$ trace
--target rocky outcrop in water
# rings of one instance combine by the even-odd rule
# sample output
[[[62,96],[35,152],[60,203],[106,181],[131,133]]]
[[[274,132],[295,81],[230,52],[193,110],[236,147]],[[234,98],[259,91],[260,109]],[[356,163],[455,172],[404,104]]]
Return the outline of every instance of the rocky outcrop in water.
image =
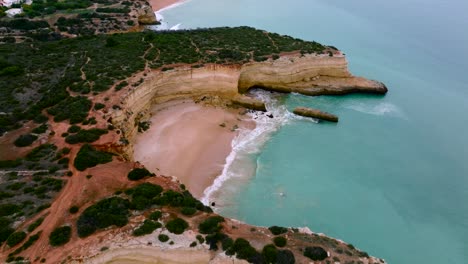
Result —
[[[137,132],[136,121],[147,118],[151,105],[165,102],[176,99],[192,98],[196,101],[206,96],[217,98],[216,104],[222,106],[236,105],[256,110],[265,111],[265,105],[256,99],[241,95],[252,88],[259,87],[268,90],[282,92],[295,92],[308,95],[341,94],[359,92],[383,94],[387,92],[387,88],[382,83],[351,75],[348,70],[346,58],[339,54],[334,56],[310,54],[303,55],[299,54],[285,55],[276,60],[269,59],[263,62],[251,62],[241,65],[226,65],[208,64],[198,68],[193,68],[188,65],[165,71],[155,70],[148,72],[143,82],[123,96],[121,102],[121,110],[117,110],[113,113],[112,118],[114,125],[121,129],[124,138],[131,143]],[[131,159],[133,150],[131,148],[132,143],[127,145],[127,158]]]
[[[338,116],[316,109],[303,107],[298,107],[293,110],[294,114],[306,117],[316,118],[322,120],[324,120],[332,122],[338,122]]]
[[[139,9],[138,12],[138,21],[139,25],[152,25],[160,23],[158,22],[154,13],[151,7],[152,6],[146,5]]]

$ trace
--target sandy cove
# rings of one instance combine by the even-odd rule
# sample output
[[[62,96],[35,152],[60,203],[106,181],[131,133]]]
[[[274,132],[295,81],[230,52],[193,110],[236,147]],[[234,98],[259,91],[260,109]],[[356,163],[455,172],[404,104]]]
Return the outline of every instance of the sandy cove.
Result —
[[[183,1],[177,0],[151,0],[147,1],[149,2],[152,8],[155,12],[167,7],[168,7],[177,3],[181,2]]]
[[[212,184],[216,177],[220,175],[224,167],[226,158],[232,150],[231,143],[237,134],[236,127],[242,129],[246,128],[253,129],[256,124],[244,115],[239,114],[242,110],[228,109],[210,106],[205,106],[188,101],[177,100],[154,106],[152,110],[151,125],[150,129],[136,137],[134,148],[134,160],[139,162],[151,171],[159,175],[169,175],[174,176],[187,186],[197,199],[203,197],[203,191]]]

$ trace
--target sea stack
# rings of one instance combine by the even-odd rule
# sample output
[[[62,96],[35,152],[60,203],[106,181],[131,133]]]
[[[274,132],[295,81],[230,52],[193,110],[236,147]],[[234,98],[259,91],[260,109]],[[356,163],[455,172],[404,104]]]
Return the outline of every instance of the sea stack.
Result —
[[[302,116],[315,118],[332,122],[338,122],[338,116],[325,112],[321,111],[317,109],[302,107],[298,107],[293,110],[294,114]]]

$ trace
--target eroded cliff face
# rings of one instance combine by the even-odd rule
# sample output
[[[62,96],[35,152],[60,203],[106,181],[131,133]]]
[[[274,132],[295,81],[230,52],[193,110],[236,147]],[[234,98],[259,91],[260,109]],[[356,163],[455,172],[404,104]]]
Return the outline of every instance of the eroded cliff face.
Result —
[[[235,104],[258,110],[264,109],[263,104],[251,98],[247,98],[242,94],[254,87],[260,87],[264,89],[283,92],[296,92],[309,95],[332,94],[341,94],[353,92],[386,93],[387,89],[382,83],[350,75],[346,59],[340,52],[331,57],[327,55],[302,54],[285,55],[276,60],[270,60],[263,62],[252,62],[242,65],[206,65],[200,68],[192,68],[188,66],[178,67],[172,70],[166,71],[155,70],[148,73],[145,81],[124,95],[121,102],[121,110],[114,113],[112,119],[113,123],[122,131],[123,137],[129,141],[125,151],[127,159],[131,159],[133,152],[131,143],[138,130],[138,122],[148,118],[150,105],[157,104],[176,99],[186,98],[215,100],[214,104],[221,105]]]

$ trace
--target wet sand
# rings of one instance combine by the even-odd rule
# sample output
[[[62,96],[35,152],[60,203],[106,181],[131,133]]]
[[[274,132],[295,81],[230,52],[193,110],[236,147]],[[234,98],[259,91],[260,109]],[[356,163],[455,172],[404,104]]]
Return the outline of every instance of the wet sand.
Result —
[[[242,128],[253,128],[254,123],[245,116],[239,114],[240,110],[227,109],[204,106],[190,102],[177,101],[155,106],[152,110],[151,126],[149,130],[137,136],[134,145],[134,160],[138,161],[151,171],[158,175],[173,176],[177,177],[195,197],[201,198],[205,189],[212,184],[215,178],[220,175],[225,164],[226,158],[231,151],[232,141],[237,134],[234,130],[235,126]]]
[[[183,2],[180,0],[150,0],[147,2],[149,2],[152,8],[155,12],[172,5],[177,3],[179,2]]]

